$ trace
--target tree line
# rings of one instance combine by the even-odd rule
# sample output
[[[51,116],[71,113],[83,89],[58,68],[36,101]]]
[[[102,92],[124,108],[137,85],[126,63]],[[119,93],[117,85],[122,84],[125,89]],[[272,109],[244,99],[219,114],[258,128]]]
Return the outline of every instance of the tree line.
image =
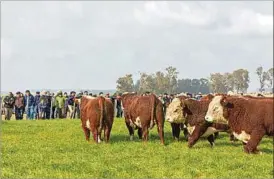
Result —
[[[228,91],[232,91],[238,93],[245,93],[249,86],[250,81],[249,76],[249,71],[245,69],[238,69],[230,73],[213,73],[207,78],[194,79],[186,78],[179,79],[178,76],[179,73],[175,67],[169,66],[163,71],[158,71],[150,74],[141,72],[140,77],[135,83],[131,74],[127,74],[124,76],[118,78],[116,82],[117,84],[116,90],[120,93],[127,92],[134,92],[143,93],[147,91],[152,92],[156,94],[161,94],[166,93],[171,94],[175,94],[183,92],[187,92],[196,94],[200,92],[206,94],[211,92],[216,93],[227,93]],[[260,91],[262,92],[266,89],[264,87],[273,88],[273,67],[266,71],[265,72],[261,66],[256,69],[256,73],[260,82]]]

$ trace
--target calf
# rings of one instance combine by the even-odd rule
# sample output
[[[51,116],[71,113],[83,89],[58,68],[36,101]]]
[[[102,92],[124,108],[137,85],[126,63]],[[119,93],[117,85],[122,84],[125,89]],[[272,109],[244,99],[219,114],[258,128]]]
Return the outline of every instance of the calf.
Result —
[[[102,130],[104,130],[104,138],[105,142],[108,142],[109,140],[112,127],[114,118],[114,109],[113,105],[111,101],[106,99],[100,96],[96,98],[90,97],[82,97],[81,100],[81,117],[82,127],[85,134],[86,140],[89,141],[90,135],[90,131],[92,132],[94,141],[99,144],[102,140],[101,135]]]
[[[273,117],[273,98],[262,99],[258,99],[251,97],[240,97],[220,96],[216,96],[210,103],[205,119],[206,121],[216,123],[221,123],[228,124],[233,132],[234,136],[238,139],[242,141],[244,146],[244,151],[247,153],[259,153],[257,147],[263,136],[265,135],[274,136]]]

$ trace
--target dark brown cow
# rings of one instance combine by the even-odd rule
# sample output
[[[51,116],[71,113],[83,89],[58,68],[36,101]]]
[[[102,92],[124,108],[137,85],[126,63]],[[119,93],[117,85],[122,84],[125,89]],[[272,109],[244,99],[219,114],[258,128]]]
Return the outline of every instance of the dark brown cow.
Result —
[[[92,97],[82,97],[81,100],[81,117],[82,127],[85,134],[86,140],[89,141],[90,137],[90,131],[92,132],[93,136],[93,138],[96,143],[101,142],[101,133],[103,129],[104,131],[104,138],[105,142],[108,142],[109,140],[112,127],[114,118],[114,108],[112,102],[108,100],[101,96],[100,96],[96,98]]]
[[[185,123],[187,126],[189,133],[188,142],[188,146],[191,147],[196,143],[201,136],[206,136],[212,147],[214,144],[214,134],[219,131],[228,131],[228,125],[219,124],[219,125],[214,124],[206,122],[205,122],[204,118],[206,114],[210,101],[198,101],[191,99],[184,99],[182,100],[174,101],[173,106],[171,106],[168,110],[167,117],[166,115],[168,121],[172,123]],[[209,96],[208,99],[212,99]]]
[[[273,98],[267,99],[258,99],[241,97],[217,96],[214,97],[209,106],[205,119],[206,121],[216,123],[224,123],[229,125],[235,137],[243,142],[244,146],[244,151],[248,153],[259,153],[257,147],[263,136],[265,135],[274,136],[274,130],[273,121],[274,123],[273,114]]]
[[[124,109],[125,119],[126,125],[129,131],[131,141],[132,139],[133,141],[134,129],[138,129],[138,134],[139,138],[143,138],[144,142],[148,140],[149,129],[152,129],[156,122],[159,136],[162,144],[164,144],[164,130],[163,132],[164,123],[163,106],[160,100],[153,94],[145,96],[140,96],[132,94],[125,94],[127,95],[122,95],[122,104]]]

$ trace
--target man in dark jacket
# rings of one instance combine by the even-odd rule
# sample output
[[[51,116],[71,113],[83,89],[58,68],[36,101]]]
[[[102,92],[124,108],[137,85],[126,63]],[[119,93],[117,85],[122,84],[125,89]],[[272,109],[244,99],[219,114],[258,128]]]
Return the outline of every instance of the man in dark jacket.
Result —
[[[47,98],[46,103],[46,119],[50,119],[51,115],[50,117],[51,113],[51,106],[52,108],[51,99],[52,101],[51,95],[49,91],[47,91],[46,94],[46,100]]]
[[[68,103],[69,115],[70,119],[73,119],[75,116],[75,101],[74,103],[76,92],[72,91],[70,94],[70,95],[67,102]]]
[[[4,98],[3,103],[4,101],[5,115],[5,120],[10,120],[12,115],[15,102],[15,98],[12,92],[9,92],[9,95]]]
[[[38,108],[40,101],[40,92],[38,91],[37,90],[36,95],[34,98],[34,117],[35,119],[39,119],[39,108]]]
[[[27,117],[27,119],[33,120],[34,118],[34,104],[35,100],[34,102],[34,97],[30,92],[29,90],[26,90],[24,99],[25,109]]]
[[[16,93],[15,106],[15,114],[16,120],[21,120],[23,119],[24,105],[24,97],[22,97],[20,92],[18,92]]]
[[[167,93],[164,93],[164,95],[162,99],[163,100],[164,112],[164,116],[166,113],[166,109],[170,102],[170,98],[169,98]]]

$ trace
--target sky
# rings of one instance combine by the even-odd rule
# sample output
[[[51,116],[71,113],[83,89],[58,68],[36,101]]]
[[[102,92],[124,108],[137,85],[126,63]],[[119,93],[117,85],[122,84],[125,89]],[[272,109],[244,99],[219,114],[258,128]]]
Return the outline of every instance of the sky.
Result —
[[[256,2],[252,1],[229,2],[221,1],[217,2],[201,1],[190,2],[184,1],[165,2],[161,1],[137,1],[133,2],[127,1],[100,2],[96,1],[70,1],[14,2],[3,1],[1,5],[1,91],[13,91],[31,89],[116,89],[116,79],[127,74],[133,74],[134,80],[138,78],[140,72],[152,73],[170,66],[176,67],[179,72],[179,78],[196,78],[209,77],[211,73],[225,73],[241,68],[249,70],[251,83],[248,91],[254,91],[260,86],[255,71],[258,66],[268,69],[273,66],[273,5],[271,1]]]

